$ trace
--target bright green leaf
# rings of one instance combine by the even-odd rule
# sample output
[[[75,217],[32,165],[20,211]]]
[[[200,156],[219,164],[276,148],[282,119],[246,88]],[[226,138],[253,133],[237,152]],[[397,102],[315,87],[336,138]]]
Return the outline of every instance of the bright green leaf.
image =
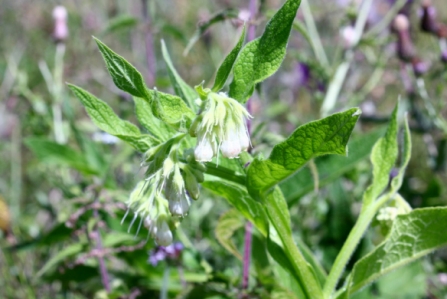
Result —
[[[245,25],[242,32],[238,42],[231,52],[227,56],[222,63],[217,72],[214,84],[212,90],[215,92],[219,91],[224,86],[236,60],[244,42],[246,34],[246,29]]]
[[[129,122],[120,119],[113,111],[109,105],[83,89],[74,85],[68,84],[69,87],[81,102],[94,123],[102,130],[123,140],[128,143],[140,152],[144,152],[151,147],[159,143],[159,141],[153,136],[141,134],[138,128]]]
[[[261,198],[264,205],[271,224],[269,232],[269,241],[268,245],[269,251],[275,259],[293,275],[295,276],[297,281],[306,294],[308,298],[322,298],[322,289],[316,274],[294,242],[290,225],[290,216],[288,210],[287,204],[278,186]],[[283,251],[284,255],[280,255],[281,251]]]
[[[169,125],[178,130],[185,131],[189,126],[196,115],[186,104],[180,97],[157,91],[158,90],[148,90],[148,95],[152,110],[153,114],[165,123]]]
[[[347,151],[346,146],[352,131],[359,117],[361,111],[357,108],[353,108],[344,112],[338,113],[317,121],[311,122],[297,128],[288,139],[275,146],[267,160],[256,159],[249,165],[247,176],[247,186],[249,191],[252,196],[257,197],[275,185],[286,179],[297,171],[311,159],[318,156],[329,154],[333,154],[346,155]]]
[[[395,164],[398,154],[398,146],[397,135],[398,129],[397,116],[398,106],[397,104],[391,116],[391,120],[384,137],[380,138],[373,147],[371,155],[371,161],[373,165],[373,181],[372,183],[365,192],[363,199],[365,208],[383,192],[387,186],[389,181],[389,175]]]
[[[254,224],[261,233],[265,236],[267,236],[268,230],[268,221],[263,207],[260,203],[255,201],[248,195],[247,191],[236,185],[220,181],[207,181],[202,183],[202,186],[208,189],[214,193],[223,197],[229,201],[242,215]]]
[[[245,222],[240,213],[235,209],[231,209],[222,215],[219,219],[215,229],[215,233],[216,237],[220,244],[237,258],[242,261],[242,256],[239,252],[231,238],[237,230],[244,227]]]
[[[198,98],[198,96],[194,89],[184,82],[184,81],[177,72],[174,67],[167,49],[164,41],[162,39],[162,51],[163,57],[168,68],[168,73],[173,87],[176,94],[181,98],[187,103],[189,107],[195,109],[197,105],[193,102]]]
[[[139,97],[146,97],[146,86],[144,80],[142,76],[134,66],[133,66],[121,56],[116,53],[99,40],[96,38],[94,38],[106,64],[107,68],[109,72],[112,77],[113,81],[118,88],[129,93],[134,96]]]
[[[280,66],[285,56],[288,41],[295,16],[301,1],[299,0],[288,0],[278,11],[272,18],[267,25],[263,34],[261,37],[247,44],[242,50],[234,66],[234,79],[230,86],[230,96],[244,104],[253,92],[255,84],[264,80],[276,72]]]
[[[383,136],[384,130],[381,129],[366,133],[351,139],[348,144],[349,154],[347,157],[333,155],[316,158],[315,162],[319,177],[319,187],[325,186],[357,166],[359,162],[369,157],[372,148],[379,137]],[[305,167],[288,179],[282,182],[280,186],[289,205],[292,206],[299,201],[300,198],[306,194],[314,190],[315,183],[311,173],[309,167]]]
[[[349,293],[354,293],[375,280],[379,277],[395,269],[419,258],[443,246],[447,245],[447,234],[444,233],[447,226],[447,207],[439,207],[437,208],[431,208],[417,209],[407,214],[398,216],[394,222],[390,233],[387,239],[373,251],[356,263],[354,267],[349,286]]]

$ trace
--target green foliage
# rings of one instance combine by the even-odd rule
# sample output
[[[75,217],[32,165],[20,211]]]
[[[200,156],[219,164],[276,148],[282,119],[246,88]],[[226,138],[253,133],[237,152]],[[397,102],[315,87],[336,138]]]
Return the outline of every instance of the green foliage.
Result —
[[[250,42],[242,49],[235,63],[233,72],[234,76],[230,89],[229,96],[241,102],[245,103],[254,91],[255,84],[261,82],[276,72],[280,66],[286,54],[286,49],[295,16],[301,1],[299,0],[288,0],[278,11],[272,18],[267,25],[263,34],[260,38]]]
[[[439,247],[447,245],[447,237],[444,232],[447,222],[447,208],[441,207],[439,208],[433,208],[417,209],[408,214],[398,216],[387,239],[370,253],[356,263],[349,281],[348,292],[353,294],[379,277],[393,270],[432,252]]]
[[[153,146],[159,143],[159,140],[152,136],[141,134],[138,128],[134,125],[126,121],[120,119],[107,104],[81,88],[74,85],[68,84],[69,87],[85,107],[87,112],[93,121],[98,127],[106,132],[119,138],[128,143],[140,152],[144,152]]]
[[[217,71],[215,81],[213,86],[212,91],[216,92],[223,88],[230,74],[234,64],[237,58],[245,40],[246,34],[246,25],[244,27],[238,42],[232,50],[226,57]]]
[[[253,223],[265,237],[268,233],[268,221],[264,209],[260,203],[253,200],[248,194],[245,190],[238,186],[224,182],[220,181],[205,181],[202,186],[219,195],[223,197],[239,211],[246,218]]]
[[[256,159],[249,165],[247,177],[247,187],[251,195],[257,197],[262,194],[275,185],[286,179],[297,171],[312,158],[327,154],[333,154],[346,155],[346,145],[360,114],[359,108],[353,108],[344,112],[338,113],[323,119],[306,124],[296,129],[287,140],[275,146],[267,160]]]
[[[107,68],[109,72],[112,77],[113,81],[118,88],[129,93],[134,96],[139,97],[145,98],[147,93],[145,84],[142,75],[128,62],[124,58],[113,51],[98,39],[94,38],[106,64]]]

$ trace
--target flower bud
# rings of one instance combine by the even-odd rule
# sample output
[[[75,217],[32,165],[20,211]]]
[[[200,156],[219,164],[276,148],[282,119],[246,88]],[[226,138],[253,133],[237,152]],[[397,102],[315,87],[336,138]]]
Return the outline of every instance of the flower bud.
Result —
[[[352,48],[356,43],[356,36],[355,29],[353,26],[349,25],[344,27],[340,30],[340,34],[342,38],[344,46],[347,49]]]
[[[414,74],[418,77],[424,75],[429,69],[429,65],[428,63],[421,60],[420,58],[416,57],[412,59],[412,65]]]
[[[400,59],[407,62],[413,58],[415,54],[415,50],[410,36],[409,29],[409,21],[407,17],[403,14],[399,14],[394,18],[393,26],[396,32],[398,37],[397,46],[397,53]]]
[[[194,154],[197,162],[204,162],[211,161],[215,154],[212,143],[213,143],[213,140],[210,140],[209,134],[205,134],[205,136],[198,136],[198,142],[196,147],[194,151]]]
[[[64,6],[57,6],[53,9],[53,13],[52,13],[54,21],[54,29],[53,36],[57,43],[58,42],[63,42],[68,37],[67,16],[67,11]]]
[[[198,183],[196,178],[192,172],[191,173],[190,168],[191,167],[187,166],[184,168],[183,175],[185,184],[185,188],[190,196],[194,199],[198,199],[200,194]]]
[[[159,216],[154,227],[153,228],[152,233],[157,244],[163,246],[167,246],[171,244],[173,240],[173,236],[168,224],[165,215],[160,215],[162,216]]]
[[[437,34],[438,28],[438,24],[436,20],[436,9],[432,6],[431,1],[432,0],[424,0],[422,3],[422,13],[421,22],[420,26],[422,31],[424,31],[428,33]]]

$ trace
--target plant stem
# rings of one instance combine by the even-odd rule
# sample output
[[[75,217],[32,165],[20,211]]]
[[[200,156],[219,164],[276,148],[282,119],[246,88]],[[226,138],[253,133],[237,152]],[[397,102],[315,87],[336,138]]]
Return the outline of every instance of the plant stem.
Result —
[[[109,281],[109,277],[104,258],[102,255],[98,255],[99,268],[100,272],[101,279],[103,286],[107,293],[110,293],[111,290]],[[103,252],[103,246],[99,228],[97,223],[95,226],[95,246],[97,251],[99,252]],[[94,209],[93,213],[95,218],[99,221],[99,216],[98,209]],[[98,203],[98,193],[95,189],[95,197],[94,201]]]
[[[252,232],[253,224],[249,221],[247,221],[245,226],[244,245],[243,268],[242,289],[247,289],[249,284],[249,275],[251,260],[252,236]],[[250,0],[249,4],[250,18],[251,20],[255,19],[257,12],[257,0]],[[249,26],[247,35],[248,41],[252,41],[255,37],[256,32],[256,28],[253,21],[252,24]],[[250,137],[252,126],[251,119],[249,117],[247,120],[247,128],[248,134]],[[247,109],[248,113],[252,114],[252,101],[250,98],[247,103]]]
[[[332,295],[345,268],[360,241],[373,218],[382,205],[388,201],[393,194],[391,193],[386,193],[374,202],[370,204],[364,209],[363,208],[356,223],[352,229],[349,235],[337,257],[326,280],[323,292],[324,296],[323,298],[327,299],[332,298]]]
[[[244,246],[243,267],[243,275],[242,286],[243,290],[248,288],[249,280],[249,274],[251,257],[252,239],[252,232],[253,224],[249,221],[247,221],[245,227]]]

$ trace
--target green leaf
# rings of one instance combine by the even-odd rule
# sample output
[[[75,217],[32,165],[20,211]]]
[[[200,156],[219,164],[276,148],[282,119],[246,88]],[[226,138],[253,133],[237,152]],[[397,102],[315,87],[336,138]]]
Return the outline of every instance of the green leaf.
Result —
[[[85,174],[97,174],[98,170],[91,168],[82,154],[78,152],[66,145],[59,144],[55,142],[43,138],[35,137],[29,137],[24,140],[24,142],[28,148],[30,148],[40,161],[47,163],[52,163],[69,166]]]
[[[141,152],[144,152],[151,147],[159,143],[159,141],[153,136],[141,134],[138,128],[129,122],[120,119],[113,111],[109,105],[83,89],[72,84],[68,84],[69,87],[81,102],[94,123],[102,130],[110,134],[115,136],[128,143],[137,150]]]
[[[237,11],[233,9],[226,9],[211,16],[209,20],[202,22],[199,23],[197,28],[194,34],[191,38],[188,44],[183,53],[184,56],[186,56],[203,33],[211,26],[216,23],[232,18],[237,18],[238,16],[238,11]]]
[[[129,93],[134,96],[139,97],[146,97],[146,86],[144,82],[142,75],[138,71],[138,70],[122,57],[113,51],[98,39],[94,37],[100,51],[106,64],[107,68],[109,72],[112,77],[113,81],[118,88]]]
[[[296,276],[297,280],[301,287],[305,292],[308,298],[323,298],[321,286],[319,282],[316,274],[294,242],[292,235],[290,224],[290,219],[287,204],[278,186],[262,198],[262,200],[264,205],[272,227],[269,232],[269,240],[274,241],[268,244],[269,248],[269,252],[274,253],[271,249],[276,248],[276,251],[281,247],[284,252],[284,256],[280,257],[276,252],[276,260],[278,261],[290,271],[292,275]],[[288,262],[281,261],[279,260],[287,258]],[[278,246],[271,246],[275,244]]]
[[[447,245],[447,234],[444,233],[447,226],[447,207],[439,207],[437,208],[431,208],[417,209],[407,214],[398,216],[395,220],[388,238],[373,251],[357,262],[354,267],[349,285],[349,293],[354,293],[375,280],[379,277],[395,269],[419,258],[443,246]]]
[[[360,114],[359,108],[353,108],[344,112],[338,113],[317,121],[310,122],[296,129],[288,139],[275,146],[267,160],[256,159],[249,165],[247,176],[247,187],[251,195],[257,198],[266,191],[295,173],[311,159],[315,157],[327,154],[334,154],[345,155],[347,152],[346,145]]]
[[[148,101],[142,98],[137,97],[133,97],[135,105],[135,110],[139,123],[152,135],[153,135],[162,141],[166,141],[167,140],[177,132],[172,128],[167,125],[155,116],[152,112],[151,106]]]
[[[407,167],[411,157],[411,147],[412,149],[411,136],[410,131],[408,123],[408,120],[405,116],[404,126],[403,139],[403,148],[401,158],[402,161],[397,175],[391,181],[391,192],[393,193],[397,192],[400,188],[401,187],[405,172],[406,168]]]
[[[319,181],[319,187],[322,187],[330,183],[357,166],[359,162],[369,157],[372,148],[379,137],[383,136],[384,130],[380,129],[374,131],[362,134],[359,136],[351,138],[348,144],[349,154],[347,157],[334,155],[322,157],[315,159],[316,168],[318,169]],[[314,181],[310,169],[307,167],[301,170],[285,181],[280,184],[280,186],[289,205],[292,206],[299,201],[300,198],[306,194],[314,190]]]
[[[222,63],[217,72],[214,84],[212,88],[213,91],[216,92],[223,88],[236,60],[244,42],[246,35],[246,27],[245,24],[238,42],[231,52],[227,56]]]
[[[75,255],[81,252],[82,252],[83,248],[84,248],[84,244],[80,243],[75,243],[77,244],[72,244],[66,247],[60,251],[47,262],[36,274],[38,277],[44,274],[57,265],[66,259]]]
[[[263,207],[260,203],[255,201],[248,195],[247,191],[236,185],[228,183],[221,181],[207,181],[202,183],[202,186],[208,189],[214,193],[223,197],[231,204],[247,219],[252,222],[261,233],[266,237],[268,233],[268,221]]]
[[[371,203],[384,191],[388,184],[389,180],[389,175],[395,164],[398,154],[398,146],[397,135],[398,129],[397,116],[398,106],[397,104],[391,116],[391,120],[384,137],[380,138],[373,147],[371,155],[371,161],[373,165],[373,179],[372,183],[365,192],[363,198],[364,205],[363,208],[365,208]]]
[[[157,91],[158,90],[148,90],[148,95],[152,110],[153,114],[165,123],[169,125],[178,130],[185,131],[190,126],[191,122],[196,116],[195,114],[186,104],[180,97]]]
[[[215,233],[216,237],[220,244],[237,258],[242,261],[242,256],[231,239],[235,232],[236,231],[244,226],[245,222],[240,213],[235,209],[231,209],[222,215],[219,219],[215,229]]]
[[[104,247],[107,248],[111,247],[115,247],[124,243],[124,244],[131,243],[135,243],[136,238],[135,236],[128,233],[126,233],[118,231],[113,231],[113,233],[106,234],[104,237],[103,244]]]
[[[245,103],[254,90],[255,84],[264,80],[276,72],[280,66],[286,54],[286,49],[292,26],[297,11],[301,1],[299,0],[288,0],[278,11],[272,18],[267,25],[263,35],[259,38],[247,44],[242,50],[234,66],[234,79],[230,86],[229,96],[241,102]]]
[[[198,96],[194,89],[184,82],[184,81],[177,72],[174,67],[167,49],[164,41],[162,39],[162,54],[168,68],[168,72],[170,80],[173,86],[175,93],[187,103],[189,107],[194,109],[197,105],[193,102],[198,98]]]

